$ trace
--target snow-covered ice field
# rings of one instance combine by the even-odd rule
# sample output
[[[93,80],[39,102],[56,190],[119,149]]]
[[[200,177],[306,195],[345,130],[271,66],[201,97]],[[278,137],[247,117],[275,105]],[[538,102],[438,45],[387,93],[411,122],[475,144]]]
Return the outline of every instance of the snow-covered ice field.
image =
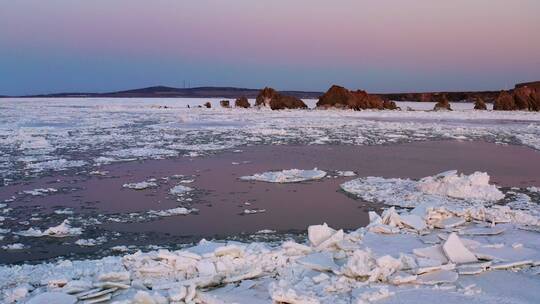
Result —
[[[77,260],[61,259],[33,265],[23,264],[0,266],[0,300],[4,303],[288,303],[460,303],[540,303],[540,193],[537,177],[529,178],[513,188],[494,185],[488,172],[462,174],[453,171],[417,178],[367,176],[353,168],[326,168],[315,165],[302,168],[292,166],[266,171],[241,172],[238,181],[256,188],[261,182],[270,191],[291,182],[325,184],[327,179],[334,181],[332,191],[383,206],[381,212],[369,212],[369,225],[346,230],[321,223],[310,223],[306,238],[246,242],[238,241],[202,240],[195,246],[174,250],[156,248],[133,252],[129,244],[112,247],[113,255],[98,259]],[[194,159],[227,151],[240,154],[248,146],[299,145],[372,146],[436,140],[483,141],[504,145],[521,145],[540,150],[540,114],[528,112],[473,111],[470,104],[453,104],[453,112],[426,112],[433,104],[397,103],[404,109],[411,107],[416,111],[370,111],[312,110],[272,111],[265,109],[225,109],[217,107],[220,99],[78,99],[0,99],[0,175],[3,180],[0,190],[28,183],[42,176],[58,177],[63,172],[89,177],[108,176],[106,165],[138,160],[171,158]],[[17,204],[18,197],[0,197],[0,241],[9,237],[10,242],[0,249],[7,252],[21,252],[28,248],[23,238],[43,238],[60,244],[64,238],[77,238],[77,246],[89,248],[106,244],[108,239],[98,235],[92,239],[84,235],[86,229],[67,220],[74,212],[72,208],[55,209],[55,216],[67,219],[57,225],[13,231],[2,226],[13,217],[11,204]],[[125,193],[162,189],[182,205],[152,210],[137,215],[178,218],[199,211],[189,203],[197,189],[197,177],[168,174],[164,179],[149,178],[116,182]],[[55,197],[60,191],[51,185],[21,191],[23,197]],[[246,202],[241,207],[246,219],[264,216],[270,209]],[[209,100],[213,102],[213,109],[195,108]],[[243,167],[241,156],[231,166]],[[273,226],[259,232],[271,235]],[[455,169],[448,162],[446,170]]]
[[[464,108],[470,108],[471,104],[454,104],[455,112],[400,111],[322,111],[314,110],[273,112],[269,110],[243,109],[225,109],[217,107],[218,99],[212,99],[214,109],[192,108],[211,99],[87,99],[81,98],[59,99],[0,99],[0,176],[4,182],[45,172],[85,167],[90,168],[112,162],[150,158],[160,158],[186,155],[194,156],[247,145],[321,144],[375,145],[392,143],[438,139],[486,140],[491,142],[520,144],[540,149],[540,114],[532,112],[504,112],[457,110]],[[433,107],[427,104],[405,103],[418,108]]]

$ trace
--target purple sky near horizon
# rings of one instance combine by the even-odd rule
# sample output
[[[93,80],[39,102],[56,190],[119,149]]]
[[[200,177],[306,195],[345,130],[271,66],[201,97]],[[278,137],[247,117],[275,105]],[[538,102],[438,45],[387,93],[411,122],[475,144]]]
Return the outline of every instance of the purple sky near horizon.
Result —
[[[196,0],[191,1],[159,0],[148,1],[136,0],[24,0],[18,1],[0,0],[0,94],[16,95],[68,91],[96,91],[101,92],[155,85],[183,86],[184,81],[192,86],[232,86],[258,88],[269,85],[279,89],[324,90],[334,83],[375,92],[458,90],[487,90],[509,88],[516,82],[540,80],[540,0],[463,0],[443,1],[421,0],[342,0],[338,1],[308,0],[287,1],[283,0]]]

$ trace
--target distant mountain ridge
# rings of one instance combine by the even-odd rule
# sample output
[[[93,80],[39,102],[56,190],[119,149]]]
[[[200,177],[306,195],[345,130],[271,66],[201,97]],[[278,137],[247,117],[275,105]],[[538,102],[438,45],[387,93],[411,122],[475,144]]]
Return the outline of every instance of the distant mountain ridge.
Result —
[[[87,97],[116,98],[216,98],[235,99],[241,97],[256,98],[261,89],[256,89],[229,87],[215,87],[209,86],[189,88],[179,88],[164,86],[152,86],[143,88],[103,93],[85,93],[81,92],[67,93],[59,93],[19,96],[0,96],[0,98],[16,97],[23,98],[37,97],[62,98]],[[478,97],[487,102],[493,102],[496,98],[503,90],[495,90],[491,91],[450,91],[428,92],[383,93],[370,93],[384,99],[396,101],[415,101],[426,102],[433,101],[435,96],[445,95],[448,100],[454,102],[471,100]],[[306,99],[317,99],[324,94],[324,92],[312,91],[302,91],[290,90],[288,91],[280,91],[281,94]],[[536,81],[516,84],[516,88],[527,86],[535,89],[540,90],[540,81]],[[512,93],[513,89],[506,90],[506,92]]]
[[[237,98],[243,96],[250,98],[255,98],[261,89],[255,89],[228,87],[205,87],[183,88],[178,88],[163,86],[152,86],[143,88],[121,91],[102,93],[84,93],[80,92],[70,93],[59,93],[19,96],[17,97],[55,97],[59,98],[78,97],[122,97],[127,98],[134,97],[157,98],[177,98],[181,97],[188,98]],[[318,98],[323,92],[303,91],[282,91],[283,94],[294,96],[300,98]]]

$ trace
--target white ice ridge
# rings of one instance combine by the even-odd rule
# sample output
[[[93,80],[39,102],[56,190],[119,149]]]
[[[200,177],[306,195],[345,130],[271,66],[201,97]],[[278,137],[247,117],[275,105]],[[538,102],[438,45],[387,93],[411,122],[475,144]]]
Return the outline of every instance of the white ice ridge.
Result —
[[[425,193],[464,199],[477,199],[487,201],[496,201],[504,198],[504,194],[494,185],[489,185],[490,176],[484,172],[475,172],[470,175],[457,174],[457,170],[452,170],[441,173],[434,176],[426,177],[420,180],[418,184],[418,189]]]
[[[82,234],[82,228],[72,227],[70,224],[69,220],[65,219],[59,226],[50,227],[43,231],[39,229],[35,228],[30,228],[27,230],[16,232],[14,234],[22,236],[35,237],[49,236],[52,237],[66,237],[78,235]]]
[[[345,191],[355,195],[365,200],[381,202],[390,205],[405,207],[414,207],[422,204],[439,205],[443,204],[454,205],[467,205],[479,203],[492,203],[504,198],[504,194],[494,185],[489,184],[489,177],[488,173],[476,172],[470,175],[458,174],[456,170],[452,170],[438,174],[434,176],[425,177],[418,181],[409,179],[372,177],[359,178],[341,184],[341,188]]]
[[[181,185],[177,185],[172,188],[169,191],[171,195],[173,195],[180,196],[193,190],[193,188]]]
[[[370,224],[349,233],[332,228],[325,224],[309,226],[307,242],[285,241],[278,245],[264,243],[212,242],[203,240],[196,246],[176,251],[162,250],[130,254],[119,257],[107,257],[99,260],[63,261],[48,264],[0,266],[0,302],[58,303],[93,302],[107,301],[117,303],[332,303],[374,303],[383,299],[389,303],[432,303],[436,299],[445,303],[458,304],[471,301],[472,294],[476,303],[490,303],[496,298],[503,298],[509,303],[536,303],[538,299],[537,287],[540,283],[540,220],[526,211],[514,210],[507,206],[437,207],[423,205],[408,211],[396,211],[394,207],[386,209],[380,215],[370,211]],[[93,241],[79,241],[80,245],[91,245]]]
[[[315,168],[311,170],[289,169],[290,170],[275,171],[270,171],[252,175],[250,176],[244,176],[240,177],[241,180],[252,181],[261,181],[275,183],[291,183],[304,181],[321,179],[326,176],[326,172]]]

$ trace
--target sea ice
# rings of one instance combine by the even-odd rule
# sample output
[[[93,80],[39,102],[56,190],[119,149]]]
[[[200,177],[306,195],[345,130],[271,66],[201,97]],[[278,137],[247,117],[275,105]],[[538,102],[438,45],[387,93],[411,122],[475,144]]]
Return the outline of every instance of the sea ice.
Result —
[[[241,180],[252,181],[261,181],[275,183],[291,183],[304,181],[321,179],[326,176],[326,172],[316,168],[312,170],[307,170],[293,169],[278,171],[271,171],[258,174],[255,174],[251,176],[244,176],[240,177]]]
[[[26,168],[30,170],[35,172],[39,172],[49,170],[60,171],[65,170],[70,168],[81,167],[87,164],[87,161],[77,160],[73,160],[60,159],[56,160],[51,160],[43,162],[33,163],[27,164]]]
[[[126,188],[137,190],[142,190],[144,189],[158,187],[158,185],[156,182],[148,181],[142,181],[144,182],[140,182],[123,184],[123,187]]]
[[[16,232],[15,234],[23,236],[34,237],[50,236],[53,237],[66,237],[78,235],[82,234],[82,228],[71,227],[69,220],[65,219],[59,226],[50,227],[43,231],[39,229],[30,227],[28,230]]]
[[[459,237],[455,233],[451,233],[446,241],[442,247],[444,252],[450,261],[454,263],[459,264],[470,263],[477,262],[477,258],[472,252],[467,249]]]
[[[243,212],[243,214],[250,215],[248,214],[253,214],[262,213],[266,212],[266,209],[244,209]]]
[[[408,179],[373,177],[359,178],[341,184],[342,189],[363,199],[369,201],[380,202],[390,205],[412,208],[419,206],[455,205],[457,206],[472,205],[476,203],[492,203],[505,197],[504,194],[493,185],[489,185],[489,176],[485,173],[481,173],[477,172],[470,175],[458,175],[456,171],[448,171],[437,175],[424,178],[418,181]]]
[[[174,195],[179,196],[184,194],[193,190],[193,188],[181,185],[177,185],[170,189],[169,193],[172,195]]]
[[[504,198],[504,194],[494,185],[489,185],[489,175],[484,172],[475,172],[470,175],[457,174],[457,170],[452,170],[432,176],[426,177],[420,180],[417,185],[418,189],[425,193],[451,197],[461,199],[476,199],[486,201],[496,201]]]
[[[190,209],[183,207],[176,207],[178,208],[174,208],[165,210],[161,210],[157,211],[153,210],[148,211],[149,214],[165,217],[179,215],[187,215],[193,212],[199,211],[196,209]]]
[[[58,190],[54,188],[36,188],[38,189],[29,190],[25,190],[21,192],[24,194],[26,194],[34,196],[43,196],[49,194],[58,192]]]

